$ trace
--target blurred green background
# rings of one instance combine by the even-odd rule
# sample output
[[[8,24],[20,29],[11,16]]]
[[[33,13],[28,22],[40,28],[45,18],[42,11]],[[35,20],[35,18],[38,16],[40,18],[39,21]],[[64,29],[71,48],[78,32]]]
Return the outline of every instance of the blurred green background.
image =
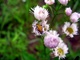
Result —
[[[32,35],[32,24],[35,19],[32,13],[30,12],[31,8],[35,7],[37,5],[43,6],[41,5],[46,4],[42,1],[44,0],[0,0],[0,60],[33,60],[31,59],[36,60],[58,60],[58,58],[55,58],[53,59],[50,54],[50,50],[47,48],[46,47],[46,51],[45,53],[45,49],[42,39],[39,37],[35,37],[33,33]],[[71,6],[74,12],[75,11],[80,12],[80,0],[70,0],[69,4],[67,5],[70,6]],[[70,50],[70,55],[69,53],[66,59],[69,60],[71,59],[72,60],[80,57],[80,50],[75,53],[74,52],[73,50],[72,52],[71,46],[69,46],[71,51]],[[80,40],[80,35],[78,36],[76,36],[75,41],[76,39]],[[79,24],[80,27],[80,22],[78,22]],[[79,41],[78,44],[80,44]],[[79,46],[78,48],[80,48]]]

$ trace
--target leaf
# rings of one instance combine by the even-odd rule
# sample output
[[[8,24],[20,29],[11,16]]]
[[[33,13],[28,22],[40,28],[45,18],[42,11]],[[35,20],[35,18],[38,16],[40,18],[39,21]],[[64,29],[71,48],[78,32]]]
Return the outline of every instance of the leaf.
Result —
[[[19,35],[16,31],[14,37],[12,40],[14,43],[19,37]]]
[[[34,56],[35,55],[30,54],[26,52],[23,52],[22,57],[23,60],[36,60]]]
[[[79,0],[77,0],[74,5],[72,10],[75,11],[79,3]]]

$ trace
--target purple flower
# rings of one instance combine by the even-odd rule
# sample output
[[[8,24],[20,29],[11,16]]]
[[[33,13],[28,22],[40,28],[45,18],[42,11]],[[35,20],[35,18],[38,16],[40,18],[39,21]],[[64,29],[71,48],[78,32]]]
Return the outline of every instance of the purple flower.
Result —
[[[71,14],[70,18],[71,22],[78,22],[79,17],[80,19],[80,14],[76,12],[75,12]]]
[[[68,0],[57,0],[63,5],[67,5],[68,4]]]
[[[65,11],[66,15],[70,16],[72,12],[71,8],[69,7],[65,9]]]
[[[61,39],[57,36],[51,35],[47,35],[46,37],[45,35],[44,42],[45,46],[49,48],[53,48],[57,47],[59,43],[59,39]]]

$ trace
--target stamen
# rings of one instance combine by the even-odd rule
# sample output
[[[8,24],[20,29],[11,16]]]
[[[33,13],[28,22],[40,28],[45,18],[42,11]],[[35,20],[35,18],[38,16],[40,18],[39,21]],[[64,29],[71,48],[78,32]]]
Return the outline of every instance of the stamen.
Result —
[[[64,54],[64,51],[60,48],[56,49],[58,50],[58,53],[60,56]]]
[[[69,26],[66,30],[71,34],[73,33],[73,29],[70,27]]]

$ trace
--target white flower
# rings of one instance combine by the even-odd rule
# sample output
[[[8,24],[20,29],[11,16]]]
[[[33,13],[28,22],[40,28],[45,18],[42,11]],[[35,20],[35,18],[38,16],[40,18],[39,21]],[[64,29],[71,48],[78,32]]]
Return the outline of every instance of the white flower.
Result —
[[[61,4],[66,5],[68,4],[68,0],[58,0]]]
[[[36,27],[36,26],[38,23],[38,21],[34,21],[32,25],[33,29],[33,33],[35,33],[37,35],[41,35],[38,31]]]
[[[79,17],[80,19],[80,14],[76,12],[75,12],[71,14],[70,18],[71,22],[78,22]]]
[[[35,11],[33,13],[36,19],[41,20],[46,20],[46,19],[48,16],[48,11],[45,9],[39,6],[37,6],[33,9],[31,10]]]
[[[63,29],[63,31],[65,34],[71,36],[69,37],[73,37],[73,35],[77,35],[78,28],[76,23],[74,23],[70,24],[69,22],[65,22],[65,24],[62,29]]]
[[[66,15],[70,16],[72,12],[71,8],[69,7],[65,9],[65,11]]]
[[[49,5],[51,5],[55,3],[55,0],[44,0],[45,3]]]
[[[61,58],[65,58],[67,53],[68,53],[68,48],[66,44],[62,42],[60,43],[59,44],[56,48],[55,48],[53,52],[56,57],[59,57],[59,60]]]
[[[47,31],[46,34],[47,35],[52,35],[59,36],[59,35],[56,30],[49,30],[51,31]]]
[[[80,17],[80,13],[78,13],[79,19]]]
[[[34,21],[32,25],[33,29],[33,33],[37,34],[35,35],[40,35],[45,34],[45,32],[49,30],[49,24],[47,24],[47,22],[46,21],[42,22]],[[43,24],[44,22],[45,24]],[[45,22],[46,22],[46,23],[45,23]]]
[[[42,33],[46,34],[46,33],[49,29],[49,24],[47,24],[47,20],[43,20],[45,21],[41,21],[43,22],[41,23],[43,27],[43,31],[45,32]]]

